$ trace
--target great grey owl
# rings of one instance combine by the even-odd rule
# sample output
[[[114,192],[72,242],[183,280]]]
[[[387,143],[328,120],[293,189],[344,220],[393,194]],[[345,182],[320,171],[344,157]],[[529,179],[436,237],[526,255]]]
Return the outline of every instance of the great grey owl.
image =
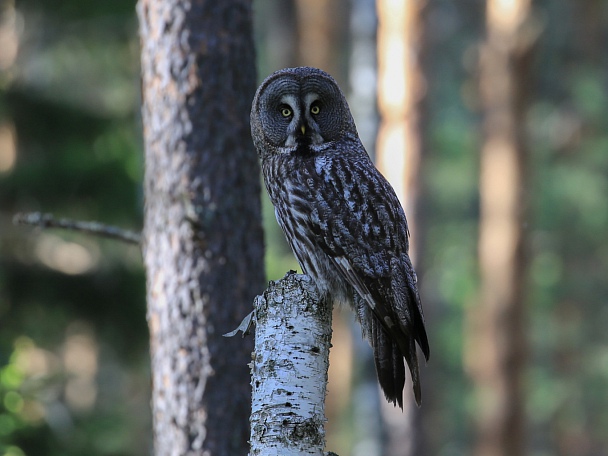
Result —
[[[403,407],[403,392],[405,381],[404,357],[409,367],[416,401],[420,406],[421,396],[416,341],[428,361],[429,349],[415,272],[408,255],[409,235],[405,214],[393,189],[372,163],[360,140],[346,99],[334,79],[326,73],[314,68],[300,67],[280,70],[269,76],[258,89],[253,102],[251,116],[252,137],[260,158],[266,189],[275,208],[276,217],[303,271],[312,278],[321,294],[335,302],[347,303],[353,308],[361,325],[363,334],[372,345],[379,383],[388,401]]]

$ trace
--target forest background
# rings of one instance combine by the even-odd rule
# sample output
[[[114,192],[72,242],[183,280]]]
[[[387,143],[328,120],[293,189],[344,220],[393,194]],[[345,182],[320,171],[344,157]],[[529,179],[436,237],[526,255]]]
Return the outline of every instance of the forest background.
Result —
[[[15,212],[41,211],[82,220],[98,220],[136,230],[141,229],[143,160],[140,117],[139,48],[134,1],[1,1],[0,10],[0,453],[7,455],[146,455],[151,451],[150,382],[144,275],[139,248],[75,233],[33,230],[12,225]],[[521,121],[525,128],[527,191],[525,278],[523,295],[526,349],[522,406],[525,411],[526,447],[530,455],[608,455],[608,214],[608,1],[532,2],[531,23],[536,35],[529,66],[526,105]],[[478,93],[480,49],[485,39],[485,1],[428,0],[419,18],[422,35],[419,51],[425,83],[419,129],[422,144],[419,213],[410,231],[419,239],[417,263],[432,349],[431,361],[423,371],[424,406],[415,416],[422,455],[470,455],[477,444],[476,423],[480,405],[474,379],[477,350],[471,316],[479,300],[478,244],[480,215],[479,169],[483,119],[482,101]],[[376,55],[374,1],[335,2],[335,13],[321,21],[309,19],[297,1],[254,1],[259,80],[280,67],[312,63],[316,57],[305,52],[331,50],[326,62],[348,96],[366,149],[373,155],[379,118],[375,103]],[[347,360],[366,349],[345,311],[341,330],[336,330],[334,344],[347,362],[334,362],[334,387],[330,384],[328,448],[340,454],[363,454],[370,416],[356,410],[370,395],[357,365]],[[296,264],[265,202],[268,279],[277,279]],[[309,24],[330,24],[332,43],[310,44],[312,39],[331,36]]]

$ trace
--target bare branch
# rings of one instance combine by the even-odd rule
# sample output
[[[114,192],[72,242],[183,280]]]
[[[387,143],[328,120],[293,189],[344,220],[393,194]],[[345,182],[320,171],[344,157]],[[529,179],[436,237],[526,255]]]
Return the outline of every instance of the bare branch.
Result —
[[[26,225],[37,226],[43,228],[60,228],[70,230],[79,231],[107,238],[114,239],[133,244],[140,244],[141,240],[141,234],[96,222],[80,221],[62,218],[57,220],[52,214],[45,214],[38,212],[30,213],[18,213],[13,218],[13,223],[17,225]]]

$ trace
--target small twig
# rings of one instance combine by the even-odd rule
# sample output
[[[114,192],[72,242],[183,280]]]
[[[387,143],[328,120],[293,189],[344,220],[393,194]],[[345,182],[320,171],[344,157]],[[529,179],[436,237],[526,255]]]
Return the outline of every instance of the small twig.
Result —
[[[138,233],[103,224],[98,222],[87,222],[61,218],[56,220],[52,214],[45,214],[38,212],[31,213],[18,213],[13,218],[13,223],[17,225],[29,225],[38,226],[42,228],[59,228],[84,232],[103,237],[120,240],[132,244],[140,244],[142,236]]]

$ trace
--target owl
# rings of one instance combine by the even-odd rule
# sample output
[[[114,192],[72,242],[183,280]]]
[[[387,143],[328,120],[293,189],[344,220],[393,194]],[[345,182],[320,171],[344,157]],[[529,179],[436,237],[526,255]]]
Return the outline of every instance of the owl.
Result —
[[[429,349],[415,271],[408,255],[409,233],[405,214],[392,187],[375,167],[360,141],[350,109],[342,92],[333,78],[321,70],[308,67],[282,69],[269,76],[258,88],[252,105],[251,118],[252,139],[260,159],[266,189],[275,208],[276,217],[304,273],[311,277],[321,295],[335,303],[347,304],[353,309],[361,326],[363,335],[372,347],[379,384],[388,401],[403,408],[403,392],[406,375],[404,359],[410,369],[416,403],[420,406],[421,394],[416,342],[428,361]]]

